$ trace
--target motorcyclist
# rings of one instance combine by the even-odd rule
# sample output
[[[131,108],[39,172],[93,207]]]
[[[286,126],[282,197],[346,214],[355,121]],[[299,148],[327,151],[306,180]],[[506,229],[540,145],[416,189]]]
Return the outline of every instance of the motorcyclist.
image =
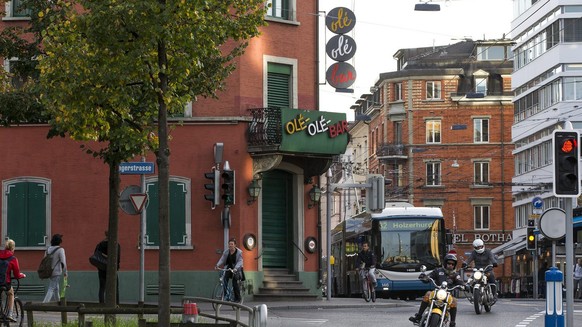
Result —
[[[362,245],[362,250],[358,254],[356,261],[356,266],[359,271],[360,276],[363,284],[365,281],[365,276],[366,270],[362,269],[362,265],[369,270],[367,271],[368,277],[372,283],[373,288],[375,289],[377,283],[374,271],[375,271],[376,263],[377,260],[375,254],[370,250],[368,241],[364,241]]]
[[[497,260],[494,254],[488,249],[486,249],[483,240],[479,239],[474,239],[473,244],[474,250],[470,254],[467,259],[463,262],[462,267],[464,270],[473,261],[475,268],[484,268],[491,264],[494,268],[498,266]],[[489,281],[496,285],[496,281],[493,269],[490,269],[490,271],[486,272],[488,275],[488,281]],[[497,291],[495,291],[493,296],[497,296]]]
[[[449,253],[444,257],[443,267],[440,267],[433,270],[428,276],[434,280],[437,285],[441,285],[445,280],[450,286],[451,284],[458,285],[465,285],[460,275],[456,272],[456,268],[458,260],[456,254]],[[415,324],[419,324],[423,313],[429,305],[429,302],[432,297],[434,290],[432,291],[427,291],[422,300],[418,313],[408,319]],[[453,297],[449,310],[450,318],[450,327],[456,327],[457,299]],[[426,283],[430,282],[425,273],[421,273],[418,278],[424,282]]]

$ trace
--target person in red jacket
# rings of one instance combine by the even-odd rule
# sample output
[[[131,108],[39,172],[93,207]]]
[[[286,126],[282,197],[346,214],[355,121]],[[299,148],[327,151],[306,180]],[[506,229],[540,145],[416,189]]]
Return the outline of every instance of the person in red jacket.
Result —
[[[13,322],[16,322],[16,320],[13,316],[14,296],[14,291],[11,285],[12,276],[17,279],[25,278],[27,276],[20,271],[18,260],[14,254],[15,246],[15,242],[11,239],[7,239],[5,245],[5,249],[0,251],[0,260],[9,260],[8,266],[6,272],[6,276],[5,285],[7,285],[8,291],[8,319]]]

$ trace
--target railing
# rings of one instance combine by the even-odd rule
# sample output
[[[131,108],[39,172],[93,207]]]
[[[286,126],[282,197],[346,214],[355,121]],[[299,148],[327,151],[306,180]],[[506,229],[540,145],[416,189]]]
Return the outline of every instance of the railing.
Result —
[[[299,246],[293,241],[292,242],[292,243],[299,251],[304,257],[304,261],[308,261],[308,258]]]
[[[281,127],[281,109],[277,107],[268,107],[266,108],[260,108],[250,109],[252,119],[249,126],[248,135],[248,143],[249,147],[255,147],[276,146],[280,145],[282,140]]]
[[[60,312],[66,317],[66,313],[76,313],[78,316],[78,326],[83,327],[90,326],[91,322],[87,323],[86,315],[136,315],[137,319],[141,322],[144,315],[157,315],[159,311],[158,306],[149,306],[139,305],[133,306],[121,305],[113,308],[100,305],[91,305],[87,306],[83,303],[65,305],[27,302],[24,306],[27,318],[27,326],[31,327],[35,325],[34,318],[34,312]],[[200,297],[183,297],[182,302],[212,303],[213,314],[198,312],[199,316],[214,320],[217,325],[220,322],[226,322],[231,325],[245,327],[262,327],[266,326],[267,321],[267,308],[264,304],[256,306],[252,308],[241,304]],[[235,317],[221,316],[221,310],[222,306],[230,307],[235,313]],[[184,314],[184,307],[170,307],[170,314]],[[244,312],[248,322],[243,322],[242,312]],[[66,323],[66,319],[61,323]]]
[[[377,149],[376,154],[377,157],[394,156],[402,156],[406,155],[406,149],[407,147],[403,144],[396,144],[389,143],[385,144],[380,144]]]

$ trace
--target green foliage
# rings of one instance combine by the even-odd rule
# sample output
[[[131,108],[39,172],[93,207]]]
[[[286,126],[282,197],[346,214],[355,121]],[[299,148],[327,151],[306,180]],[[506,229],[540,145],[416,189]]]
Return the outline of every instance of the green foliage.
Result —
[[[37,59],[42,53],[42,40],[40,31],[46,28],[44,24],[47,20],[40,22],[37,13],[42,12],[47,8],[52,8],[50,12],[55,16],[62,16],[62,11],[50,1],[42,0],[22,0],[20,5],[31,12],[31,18],[28,25],[22,27],[14,26],[3,29],[0,33],[0,58],[15,58],[17,61],[11,61],[9,74],[0,68],[0,125],[7,126],[15,124],[40,123],[46,123],[49,119],[38,97],[39,93],[36,82],[38,78]],[[0,5],[4,6],[5,0],[1,0]]]
[[[41,73],[42,103],[47,107],[55,134],[68,133],[73,139],[111,142],[116,148],[95,150],[108,161],[131,158],[147,148],[157,151],[157,142],[152,142],[160,103],[165,103],[170,115],[182,112],[186,103],[198,96],[214,96],[234,67],[233,59],[242,53],[248,39],[259,34],[258,27],[263,24],[264,9],[262,0],[171,1],[164,4],[157,0],[101,1],[80,0],[77,4],[86,9],[81,15],[70,2],[60,1],[54,2],[64,15],[55,15],[50,7],[38,15],[45,29],[41,34],[44,41],[45,55],[38,60]],[[161,49],[167,54],[167,64],[162,64],[160,58]]]

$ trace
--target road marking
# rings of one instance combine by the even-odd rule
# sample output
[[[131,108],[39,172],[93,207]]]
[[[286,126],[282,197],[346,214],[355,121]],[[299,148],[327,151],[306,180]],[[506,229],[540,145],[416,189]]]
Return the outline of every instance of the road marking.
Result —
[[[324,324],[329,321],[326,319],[312,319],[292,318],[284,318],[282,317],[278,319],[281,320],[297,322],[297,326],[320,326]]]

